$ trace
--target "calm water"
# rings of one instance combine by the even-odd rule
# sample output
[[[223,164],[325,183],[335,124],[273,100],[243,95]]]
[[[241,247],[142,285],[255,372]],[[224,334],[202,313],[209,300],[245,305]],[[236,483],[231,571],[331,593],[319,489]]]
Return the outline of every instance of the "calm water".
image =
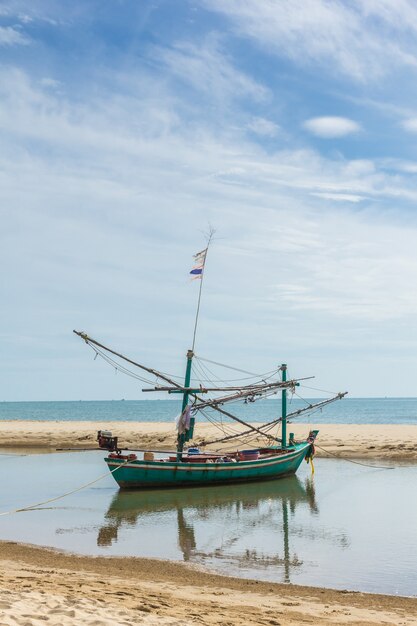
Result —
[[[168,400],[139,400],[137,401],[89,401],[67,402],[0,402],[0,420],[12,420],[115,421],[172,421],[179,412],[180,402]],[[417,424],[417,398],[348,398],[332,404],[313,414],[313,418],[316,423],[356,423],[383,424],[387,423],[408,424]],[[230,405],[230,410],[247,421],[264,421],[280,415],[280,399],[274,399],[247,405],[239,404]],[[295,399],[288,403],[288,413],[306,406],[306,402]],[[297,419],[297,421],[309,421],[305,416]],[[317,398],[311,402],[318,402]]]
[[[144,556],[191,562],[221,573],[264,580],[374,592],[417,596],[417,500],[415,493],[417,466],[399,466],[392,470],[367,468],[341,461],[319,459],[316,463],[316,473],[313,481],[308,465],[303,464],[297,476],[272,482],[236,486],[142,492],[119,492],[111,475],[93,486],[53,504],[49,508],[0,517],[0,538],[56,547],[85,554]],[[101,451],[21,457],[0,455],[0,466],[7,477],[0,485],[0,512],[53,497],[89,481],[106,471]]]

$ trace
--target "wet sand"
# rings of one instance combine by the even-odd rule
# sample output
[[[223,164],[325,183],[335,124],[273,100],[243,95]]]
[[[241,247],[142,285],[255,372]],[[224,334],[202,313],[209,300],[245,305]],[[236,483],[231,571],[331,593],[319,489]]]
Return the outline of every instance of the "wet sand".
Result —
[[[417,626],[417,599],[367,594],[245,580],[214,575],[184,564],[166,561],[132,558],[83,557],[10,542],[0,542],[0,624],[5,626],[74,625],[98,626],[131,625],[182,625],[192,624],[228,626],[253,625],[290,626],[303,624],[377,626],[384,624],[399,626]],[[4,452],[15,449],[30,451],[52,451],[62,447],[95,448],[95,435],[99,428],[112,430],[124,447],[150,447],[160,449],[174,448],[175,432],[171,423],[149,423],[45,422],[9,421],[0,423],[1,443]],[[343,458],[372,459],[416,462],[417,456],[417,426],[369,425],[325,425],[314,426],[320,429],[318,456],[327,456],[324,450]],[[199,437],[212,438],[217,432],[212,426],[204,424],[199,427]],[[288,429],[301,439],[308,433],[308,425],[299,424]]]
[[[119,625],[195,625],[250,626],[290,626],[303,624],[322,625],[380,625],[411,626],[417,624],[417,599],[339,591],[245,580],[206,573],[183,564],[155,560],[131,558],[80,557],[46,549],[5,542],[0,544],[0,623],[5,626],[72,625],[110,626]]]
[[[95,441],[97,429],[111,430],[115,436],[119,436],[119,446],[127,448],[175,449],[176,432],[173,424],[168,422],[148,422],[144,423],[132,422],[62,422],[40,421],[0,421],[0,448],[12,448],[30,450],[47,450],[52,451],[58,448],[93,448],[97,445]],[[374,425],[314,424],[320,431],[317,441],[317,456],[326,456],[326,452],[345,458],[390,459],[409,461],[417,461],[417,425]],[[194,443],[199,444],[219,436],[219,430],[208,423],[198,425],[198,432]],[[305,439],[310,427],[306,424],[295,424],[288,427],[288,432],[294,432],[296,439]],[[234,443],[209,445],[210,449],[234,449],[248,447],[248,443],[236,441]],[[239,432],[240,425],[232,425],[234,431]],[[255,437],[250,445],[258,443]]]

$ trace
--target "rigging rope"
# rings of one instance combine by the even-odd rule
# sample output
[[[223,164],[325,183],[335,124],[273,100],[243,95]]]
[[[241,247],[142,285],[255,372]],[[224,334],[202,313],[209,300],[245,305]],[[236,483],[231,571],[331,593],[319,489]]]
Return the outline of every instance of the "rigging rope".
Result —
[[[336,395],[338,392],[320,389],[318,388],[308,386],[308,385],[303,384],[299,386],[301,386],[306,389],[317,391],[327,394]]]
[[[214,387],[219,386],[218,384],[216,385],[212,377],[213,375],[208,368],[203,365],[196,359],[194,359],[194,368],[201,377],[201,380],[205,380],[204,381],[209,383]],[[219,378],[214,375],[218,382],[224,382]]]
[[[150,368],[148,368],[131,360],[99,343],[85,334],[74,330],[75,333],[84,339],[84,340],[95,352],[95,358],[99,355],[109,364],[114,367],[116,372],[119,371],[148,384],[152,384],[153,381],[140,376],[123,366],[117,361],[102,352],[101,348],[107,352],[109,352],[122,359],[150,373],[157,381],[161,378],[172,384],[179,389],[182,387],[175,382],[168,378],[162,373]],[[241,438],[256,432],[263,438],[276,441],[277,438],[267,433],[271,425],[277,425],[280,420],[275,420],[269,424],[262,426],[258,428],[229,413],[220,407],[223,402],[215,401],[211,398],[213,400],[212,409],[223,415],[227,416],[240,423],[249,427],[251,431],[236,435]],[[206,359],[200,357],[196,357],[195,364],[203,375],[207,375],[206,372],[215,377],[218,381],[222,380],[206,366],[202,365],[201,361],[208,362],[230,369],[248,374],[254,377],[258,377],[263,375],[256,374],[217,362]],[[282,381],[281,372],[281,368],[265,373],[266,378],[261,380],[267,387],[271,387],[274,383],[266,383],[266,380],[278,374],[280,383]],[[189,395],[195,398],[194,404],[196,409],[198,409],[197,401],[205,407],[206,403],[192,391]],[[263,398],[278,393],[273,389],[267,389],[262,394]],[[260,390],[254,390],[254,399],[260,399],[261,394],[257,393]],[[243,400],[239,395],[232,400],[237,402]],[[245,400],[252,385],[248,385],[249,389],[246,389],[246,393]],[[228,432],[222,422],[222,428],[224,433]],[[216,386],[212,380],[208,379],[216,389]],[[233,435],[228,435],[227,439],[233,438]],[[304,412],[301,410],[296,413]]]
[[[204,408],[201,412],[205,419],[218,428],[226,435],[232,435],[230,434],[236,435],[240,433],[236,429],[236,425],[233,429],[234,422],[228,422],[224,423],[223,416],[221,413],[216,421],[215,417],[210,415]],[[217,413],[214,414],[217,416]]]
[[[200,361],[206,362],[239,372],[250,375],[250,377],[260,378],[261,379],[268,374],[274,373],[276,372],[280,370],[278,369],[272,370],[269,372],[264,373],[266,374],[259,374],[251,372],[241,369],[224,364],[201,357],[194,355],[196,356],[194,357]]]
[[[213,386],[217,386],[214,379],[222,384],[227,386],[227,383],[233,382],[233,380],[221,378],[206,366],[199,362],[199,360],[196,356],[194,362],[195,367],[200,373],[204,378],[201,379],[208,382],[210,382]],[[264,375],[257,375],[254,381],[254,377],[238,379],[234,379],[234,381],[251,380],[252,382],[248,384],[242,385],[243,388],[248,388],[254,386],[259,386],[263,384],[268,384],[267,381],[277,374],[278,370],[275,370]],[[264,376],[263,379],[259,377]]]
[[[154,381],[145,378],[132,371],[118,363],[117,361],[101,351],[101,350],[93,346],[87,342],[87,344],[95,353],[94,359],[99,355],[102,359],[117,370],[126,375],[141,381],[145,383],[150,385],[154,383]]]

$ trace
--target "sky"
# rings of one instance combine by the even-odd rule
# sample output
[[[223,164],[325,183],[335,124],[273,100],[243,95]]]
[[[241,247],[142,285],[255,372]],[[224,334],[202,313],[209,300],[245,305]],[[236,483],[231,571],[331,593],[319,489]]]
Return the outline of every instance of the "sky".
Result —
[[[314,376],[314,389],[349,392],[352,397],[416,396],[417,362],[417,144],[417,5],[411,0],[148,0],[1,0],[0,5],[0,208],[1,214],[0,401],[142,398],[141,385],[99,361],[71,331],[77,329],[149,366],[182,376],[186,351],[191,345],[199,282],[188,280],[194,254],[203,248],[209,224],[217,230],[207,260],[195,354],[253,372],[267,372],[285,361],[291,376]]]

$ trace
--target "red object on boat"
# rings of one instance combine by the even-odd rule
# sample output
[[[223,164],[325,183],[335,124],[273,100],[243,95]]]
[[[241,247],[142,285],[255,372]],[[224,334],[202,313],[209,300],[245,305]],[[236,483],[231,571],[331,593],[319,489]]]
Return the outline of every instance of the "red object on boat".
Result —
[[[111,453],[110,455],[109,453],[109,458],[113,458],[118,459],[128,460],[132,461],[137,459],[137,455],[133,454],[124,455],[115,453]]]

